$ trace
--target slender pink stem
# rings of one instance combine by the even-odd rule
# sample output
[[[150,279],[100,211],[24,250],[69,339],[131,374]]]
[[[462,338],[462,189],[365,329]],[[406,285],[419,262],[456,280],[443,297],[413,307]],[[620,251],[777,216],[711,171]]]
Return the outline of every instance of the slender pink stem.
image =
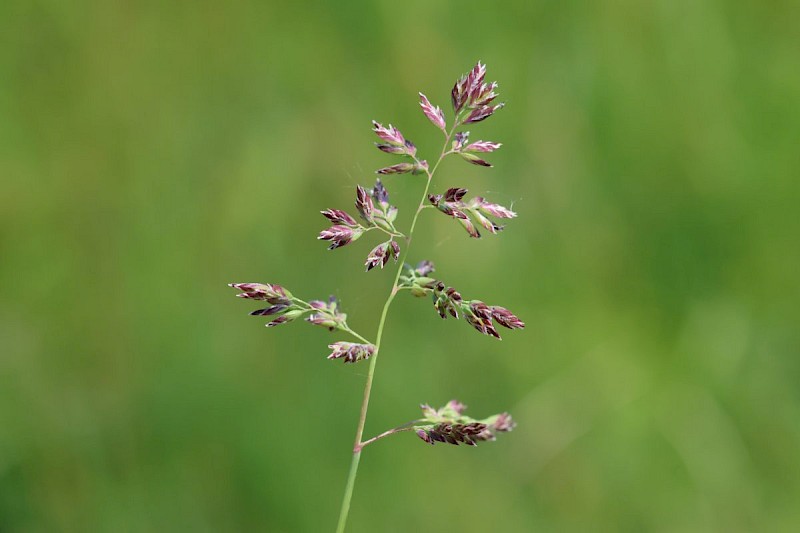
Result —
[[[403,425],[386,431],[378,435],[360,443],[359,448],[358,446],[359,451],[368,445],[378,440],[396,433],[412,430],[414,424],[420,423],[420,420],[415,420]]]

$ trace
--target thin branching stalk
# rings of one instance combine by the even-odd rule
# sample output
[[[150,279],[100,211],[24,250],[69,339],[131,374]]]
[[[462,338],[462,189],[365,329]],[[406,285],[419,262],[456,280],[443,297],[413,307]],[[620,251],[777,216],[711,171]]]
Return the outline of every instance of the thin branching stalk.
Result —
[[[376,436],[366,440],[361,443],[361,449],[372,443],[376,441],[394,434],[406,431],[413,430],[414,428],[413,426],[423,421],[418,419],[407,423],[392,429],[386,431]]]

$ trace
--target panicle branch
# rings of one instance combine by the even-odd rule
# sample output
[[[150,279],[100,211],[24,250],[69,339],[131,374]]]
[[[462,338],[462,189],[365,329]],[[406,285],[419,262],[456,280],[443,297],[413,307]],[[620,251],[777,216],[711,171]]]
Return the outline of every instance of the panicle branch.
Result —
[[[441,212],[457,220],[465,229],[471,237],[480,238],[481,234],[474,225],[473,219],[491,233],[495,234],[504,229],[504,226],[496,224],[485,215],[506,219],[517,217],[516,213],[507,208],[487,201],[481,197],[476,197],[466,203],[462,200],[468,191],[464,188],[450,188],[443,194],[432,194],[428,196],[429,202]]]
[[[457,117],[462,117],[462,120],[458,120],[459,125],[479,122],[489,117],[504,106],[503,104],[490,105],[498,95],[495,91],[498,86],[497,82],[483,83],[486,72],[486,66],[479,61],[469,73],[462,76],[455,84],[451,92],[452,105]]]
[[[342,358],[344,363],[354,363],[360,361],[365,360],[374,355],[376,348],[373,344],[359,344],[340,341],[327,346],[333,351],[328,357],[329,360]]]
[[[443,407],[437,410],[426,404],[421,405],[423,416],[422,423],[414,426],[417,436],[424,441],[432,445],[438,442],[448,443],[455,445],[464,444],[475,447],[479,441],[495,441],[497,432],[508,432],[514,429],[516,424],[508,413],[502,413],[478,420],[465,415],[466,406],[457,400],[452,400]]]
[[[434,271],[433,264],[429,261],[422,261],[415,268],[405,263],[403,274],[400,278],[400,288],[409,289],[414,296],[421,297],[431,294],[434,308],[441,318],[445,319],[449,316],[458,319],[463,317],[468,324],[481,333],[501,340],[501,336],[497,330],[496,325],[511,329],[522,329],[526,326],[523,321],[506,308],[499,306],[490,306],[479,300],[464,300],[462,296],[457,290],[430,276]]]
[[[228,285],[243,292],[236,296],[244,298],[267,301],[271,306],[253,311],[249,315],[256,316],[278,316],[265,325],[268,327],[272,327],[291,322],[304,315],[309,315],[304,319],[308,323],[326,328],[330,331],[343,331],[365,341],[364,337],[352,330],[347,323],[347,315],[340,311],[338,299],[332,294],[327,301],[313,300],[306,302],[294,296],[282,286],[274,284],[248,283],[232,283]]]
[[[360,185],[356,187],[355,208],[364,224],[357,222],[355,218],[344,211],[337,209],[326,209],[320,213],[335,225],[320,232],[318,239],[331,242],[328,248],[332,250],[348,244],[358,239],[365,233],[372,230],[379,230],[389,236],[388,240],[374,247],[368,255],[365,264],[367,272],[377,266],[384,267],[392,257],[396,262],[400,254],[400,247],[395,238],[404,236],[394,225],[398,212],[397,208],[389,203],[389,194],[382,181],[378,178],[372,189],[368,190]],[[385,136],[395,138],[402,140],[402,136],[395,128],[383,129]]]

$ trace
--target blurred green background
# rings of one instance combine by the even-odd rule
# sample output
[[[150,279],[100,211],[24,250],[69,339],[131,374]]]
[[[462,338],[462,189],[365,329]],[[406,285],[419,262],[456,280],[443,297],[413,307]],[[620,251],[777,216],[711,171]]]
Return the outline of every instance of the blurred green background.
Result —
[[[435,260],[440,277],[467,295],[515,310],[529,326],[498,343],[458,322],[439,320],[429,302],[402,295],[391,310],[366,431],[369,436],[418,416],[418,403],[462,399],[477,417],[509,409],[520,424],[515,432],[475,449],[425,445],[409,433],[380,442],[364,451],[350,519],[351,531],[800,531],[800,334],[798,310],[800,165],[800,5],[796,2],[653,1],[557,2],[81,2],[7,0],[0,7],[0,531],[328,531],[335,525],[367,366],[327,363],[326,343],[345,338],[299,323],[268,331],[225,283],[250,281],[277,282],[308,298],[339,295],[354,327],[372,338],[392,274],[361,267],[375,235],[331,253],[314,237],[325,225],[319,209],[351,206],[355,183],[372,184],[375,169],[395,160],[372,147],[371,119],[396,124],[430,159],[441,139],[416,106],[418,90],[446,109],[453,80],[481,59],[500,83],[505,110],[471,129],[473,138],[504,142],[488,171],[451,159],[442,164],[436,189],[461,185],[519,212],[502,235],[473,240],[443,215],[424,212],[411,258]],[[424,182],[398,175],[385,180],[406,225]]]

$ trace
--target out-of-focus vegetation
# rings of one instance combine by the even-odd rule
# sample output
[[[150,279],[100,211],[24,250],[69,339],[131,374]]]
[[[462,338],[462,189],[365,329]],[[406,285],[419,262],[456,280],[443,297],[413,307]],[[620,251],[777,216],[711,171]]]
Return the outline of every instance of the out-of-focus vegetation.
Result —
[[[372,184],[373,170],[393,159],[372,148],[371,118],[397,125],[426,155],[438,150],[440,136],[416,106],[419,89],[445,108],[453,80],[481,58],[500,85],[506,109],[472,129],[474,138],[504,142],[490,171],[447,160],[436,187],[462,186],[519,211],[502,235],[473,240],[447,218],[425,211],[411,257],[434,259],[441,277],[467,294],[517,311],[529,327],[498,342],[454,321],[440,321],[428,301],[400,297],[391,311],[367,426],[368,436],[414,418],[420,402],[464,401],[477,416],[509,409],[520,424],[514,434],[477,448],[427,446],[409,433],[381,441],[364,452],[351,515],[351,531],[797,531],[800,527],[800,317],[798,311],[800,166],[800,5],[796,2],[647,1],[555,2],[75,2],[10,0],[0,10],[0,531],[323,531],[333,529],[344,484],[366,366],[328,363],[326,343],[343,339],[298,322],[269,331],[224,284],[236,281],[273,281],[309,298],[338,294],[354,328],[371,333],[391,281],[389,272],[362,272],[373,235],[334,253],[314,239],[325,223],[318,210],[351,205],[355,183]],[[423,184],[417,177],[397,176],[385,180],[406,224]]]

